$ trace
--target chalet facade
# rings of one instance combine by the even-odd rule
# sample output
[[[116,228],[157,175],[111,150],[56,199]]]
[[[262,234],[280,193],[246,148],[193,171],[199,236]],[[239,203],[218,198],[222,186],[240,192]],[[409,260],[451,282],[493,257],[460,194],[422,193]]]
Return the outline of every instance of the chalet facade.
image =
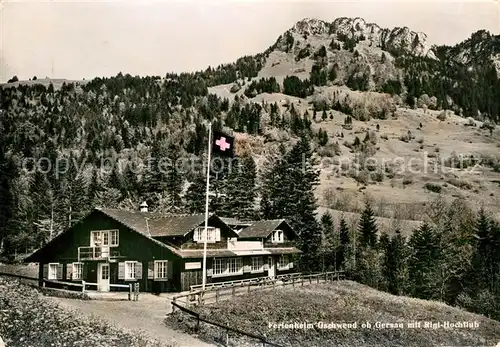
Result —
[[[189,290],[191,285],[202,284],[204,214],[186,215],[160,215],[144,211],[132,212],[114,209],[96,209],[25,260],[39,263],[39,277],[40,285],[44,280],[80,283],[84,281],[97,284],[97,290],[104,291],[116,290],[110,284],[140,283],[140,291],[155,292],[172,292]],[[296,234],[285,220],[270,220],[251,222],[241,222],[231,218],[222,218],[211,214],[208,221],[207,254],[207,283],[227,281],[254,277],[273,276],[294,271],[294,259],[301,252],[292,245]]]

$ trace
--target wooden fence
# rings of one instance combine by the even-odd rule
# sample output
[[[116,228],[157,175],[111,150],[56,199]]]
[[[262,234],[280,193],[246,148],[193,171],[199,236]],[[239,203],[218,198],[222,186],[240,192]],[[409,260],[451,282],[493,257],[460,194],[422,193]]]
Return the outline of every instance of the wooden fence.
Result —
[[[265,277],[235,281],[213,283],[205,286],[205,291],[197,288],[202,286],[192,286],[190,292],[173,297],[172,302],[172,314],[177,309],[188,315],[188,317],[196,321],[195,330],[199,330],[200,322],[215,326],[221,329],[225,332],[225,341],[222,341],[225,346],[229,346],[229,338],[231,333],[260,341],[263,347],[269,346],[284,347],[268,340],[264,337],[242,331],[238,329],[219,323],[208,320],[202,317],[196,312],[188,308],[194,306],[217,302],[224,297],[231,297],[238,295],[246,294],[257,291],[289,286],[302,286],[306,284],[321,283],[342,279],[346,276],[343,271],[336,271],[334,272],[329,272],[310,274],[305,274],[297,273],[277,276],[273,278]]]
[[[173,297],[172,303],[182,304],[187,308],[203,304],[216,303],[225,298],[237,295],[247,294],[251,292],[289,286],[303,286],[304,284],[321,283],[336,280],[343,279],[345,276],[343,271],[328,272],[311,274],[302,274],[300,273],[277,276],[273,278],[269,277],[261,277],[252,279],[237,281],[214,283],[206,287],[205,291],[198,289],[192,290],[188,293],[184,293]],[[174,311],[175,304],[171,307]],[[192,286],[196,288],[199,286]]]
[[[173,308],[176,307],[181,311],[188,314],[192,318],[196,320],[196,325],[195,330],[198,331],[200,326],[200,322],[215,326],[224,330],[225,332],[225,338],[223,342],[225,346],[230,346],[229,342],[230,332],[231,332],[237,335],[241,335],[257,340],[261,343],[263,347],[269,346],[278,347],[285,347],[283,346],[267,340],[264,336],[260,336],[242,331],[238,329],[230,327],[226,325],[208,320],[202,317],[197,313],[174,302],[172,302]]]
[[[51,280],[43,279],[43,287],[46,287],[46,283],[49,283],[61,285],[69,287],[74,287],[79,288],[83,295],[88,289],[88,287],[93,287],[98,288],[98,283],[89,282],[83,281],[80,283],[59,281],[57,280]],[[129,289],[128,294],[128,301],[138,301],[139,295],[139,283],[133,283],[135,284],[129,283],[131,284],[109,284],[109,288],[125,288]]]

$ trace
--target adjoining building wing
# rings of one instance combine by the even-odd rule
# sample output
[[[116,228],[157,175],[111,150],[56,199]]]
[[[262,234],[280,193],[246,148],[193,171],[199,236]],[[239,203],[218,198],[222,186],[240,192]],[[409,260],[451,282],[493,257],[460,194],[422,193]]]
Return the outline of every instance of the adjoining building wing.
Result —
[[[57,282],[80,282],[93,283],[99,291],[121,290],[113,284],[139,283],[141,291],[159,292],[188,290],[192,285],[201,284],[204,242],[207,237],[207,283],[275,275],[294,271],[294,257],[301,252],[292,244],[296,234],[285,220],[255,221],[239,221],[234,218],[221,218],[213,214],[209,215],[207,232],[203,214],[155,214],[147,211],[147,205],[143,204],[140,211],[128,211],[116,209],[97,208],[26,259],[27,262],[39,262],[39,282],[57,286]]]

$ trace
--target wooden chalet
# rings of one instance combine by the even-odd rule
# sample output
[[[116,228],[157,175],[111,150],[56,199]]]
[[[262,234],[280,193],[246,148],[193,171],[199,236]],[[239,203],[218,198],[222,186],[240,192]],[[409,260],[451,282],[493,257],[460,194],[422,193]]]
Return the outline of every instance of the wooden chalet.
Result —
[[[26,262],[39,262],[39,282],[48,284],[59,281],[75,283],[88,282],[97,284],[97,290],[105,292],[116,288],[110,288],[110,284],[140,283],[140,291],[155,292],[172,292],[189,290],[191,285],[202,284],[202,277],[204,214],[184,215],[163,215],[147,212],[147,207],[141,206],[141,211],[133,212],[115,209],[97,208],[70,228],[59,235],[27,258]],[[221,218],[211,213],[208,222],[207,257],[207,283],[229,281],[255,277],[272,276],[294,271],[294,257],[301,252],[292,245],[296,234],[285,220],[271,220],[240,222],[232,218]]]

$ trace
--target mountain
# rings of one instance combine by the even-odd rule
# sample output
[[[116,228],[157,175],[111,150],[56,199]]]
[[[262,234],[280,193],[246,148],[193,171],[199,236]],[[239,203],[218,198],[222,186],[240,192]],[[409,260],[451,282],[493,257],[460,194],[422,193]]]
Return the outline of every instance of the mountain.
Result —
[[[478,206],[483,206],[489,216],[500,219],[500,130],[495,124],[499,117],[500,85],[497,73],[499,38],[481,30],[455,46],[430,46],[425,35],[406,28],[384,29],[359,19],[340,18],[330,23],[306,18],[285,31],[265,52],[193,73],[168,73],[163,76],[134,76],[124,73],[88,81],[42,80],[8,83],[0,88],[0,243],[6,257],[32,251],[69,227],[95,206],[133,210],[146,200],[152,211],[182,213],[203,213],[208,121],[214,129],[236,136],[235,152],[242,159],[240,170],[222,170],[212,175],[210,211],[233,218],[236,210],[255,220],[271,210],[277,219],[289,214],[304,232],[302,241],[319,240],[304,250],[316,249],[330,219],[334,230],[339,230],[342,218],[352,247],[360,215],[368,201],[379,233],[408,236],[424,221],[446,238],[436,241],[428,225],[419,232],[428,239],[414,240],[413,249],[427,250],[430,242],[446,244],[451,232],[457,245],[436,261],[425,260],[430,279],[412,289],[416,296],[422,295],[421,285],[432,287],[425,295],[454,303],[458,292],[462,304],[484,314],[499,315],[498,300],[500,291],[492,292],[488,288],[500,275],[470,284],[467,293],[460,289],[462,277],[477,272],[483,262],[499,255],[487,254],[476,259],[472,252],[478,244],[474,233]],[[484,235],[499,229],[493,223],[482,223]],[[380,254],[372,252],[363,258],[372,266]],[[384,277],[373,272],[370,279]],[[321,231],[315,217],[321,220]]]

